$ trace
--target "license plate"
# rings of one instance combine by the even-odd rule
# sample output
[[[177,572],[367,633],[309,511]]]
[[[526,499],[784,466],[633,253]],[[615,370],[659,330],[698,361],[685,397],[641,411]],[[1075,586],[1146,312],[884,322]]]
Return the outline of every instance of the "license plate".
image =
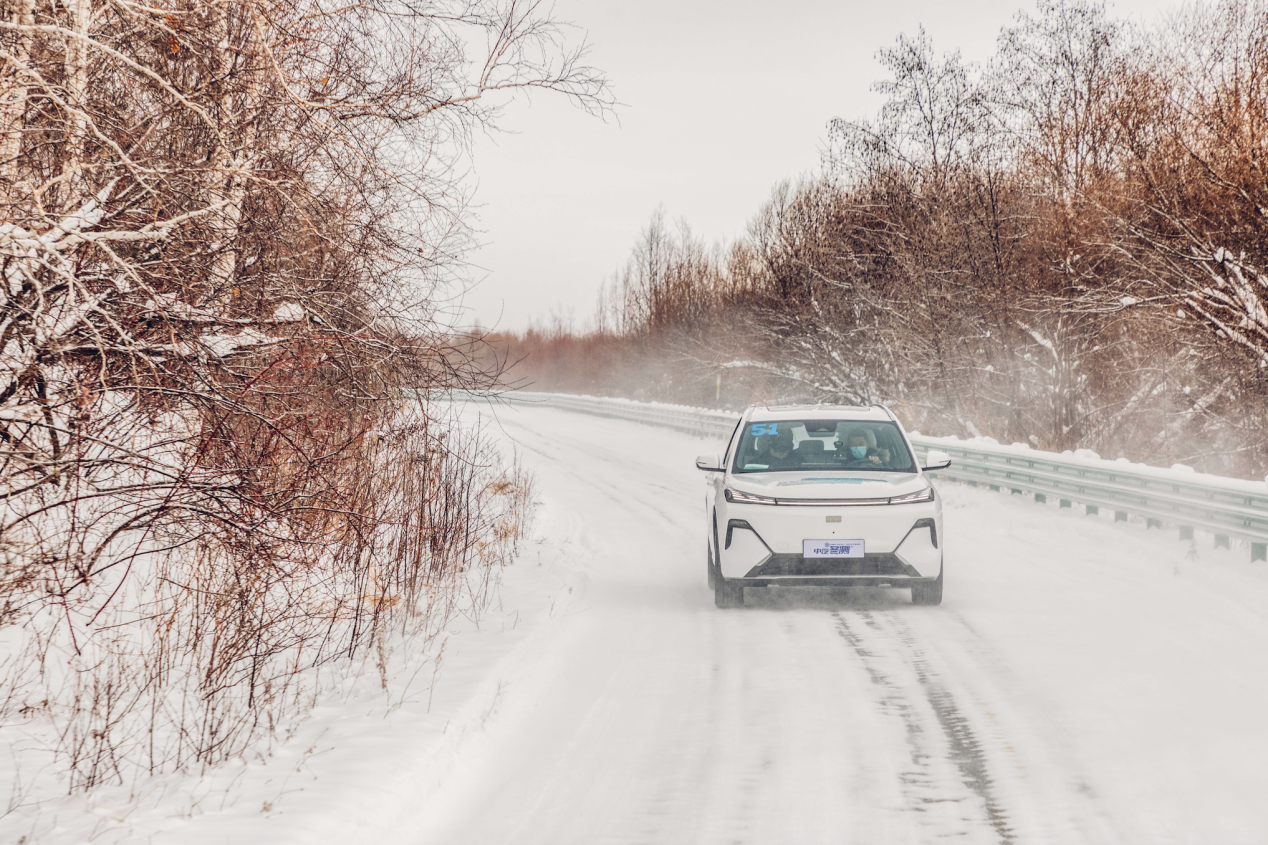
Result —
[[[864,540],[803,540],[803,558],[840,557],[864,557]]]

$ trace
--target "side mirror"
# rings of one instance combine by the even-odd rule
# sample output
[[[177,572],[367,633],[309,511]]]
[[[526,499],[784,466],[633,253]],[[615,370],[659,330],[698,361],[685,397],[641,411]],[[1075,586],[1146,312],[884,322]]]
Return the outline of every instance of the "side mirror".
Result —
[[[939,450],[930,449],[927,453],[924,466],[922,466],[922,471],[928,471],[944,469],[950,466],[952,462],[951,457],[946,453]]]
[[[695,460],[696,468],[702,471],[719,472],[725,472],[724,468],[721,466],[722,460],[718,454],[712,454],[710,455],[700,455]]]

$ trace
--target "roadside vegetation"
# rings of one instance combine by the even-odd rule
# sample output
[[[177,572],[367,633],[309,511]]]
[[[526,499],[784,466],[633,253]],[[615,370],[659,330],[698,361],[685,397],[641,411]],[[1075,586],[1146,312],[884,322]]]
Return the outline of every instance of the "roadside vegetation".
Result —
[[[321,692],[322,666],[383,665],[394,642],[417,652],[453,612],[479,610],[531,517],[531,480],[428,397],[441,389],[488,390],[501,378],[497,360],[454,346],[445,310],[469,240],[463,170],[470,133],[495,127],[498,107],[517,91],[544,89],[597,113],[610,105],[606,83],[539,3],[489,0],[341,3],[318,0],[179,0],[148,4],[122,0],[10,0],[0,13],[0,709],[8,747],[45,753],[38,764],[72,791],[217,763],[280,739]]]
[[[762,401],[888,402],[913,427],[930,434],[983,435],[1057,451],[1079,447],[1164,465],[1180,462],[1218,473],[1257,478],[1268,470],[1268,6],[1261,0],[1200,1],[1140,29],[1114,19],[1101,4],[1084,0],[1043,0],[1000,34],[996,55],[983,67],[967,66],[956,52],[938,53],[922,31],[880,51],[885,103],[872,120],[832,120],[822,176],[776,187],[740,241],[711,248],[658,212],[639,236],[626,267],[607,285],[590,328],[579,332],[562,319],[501,340],[522,380],[537,388],[726,406]]]

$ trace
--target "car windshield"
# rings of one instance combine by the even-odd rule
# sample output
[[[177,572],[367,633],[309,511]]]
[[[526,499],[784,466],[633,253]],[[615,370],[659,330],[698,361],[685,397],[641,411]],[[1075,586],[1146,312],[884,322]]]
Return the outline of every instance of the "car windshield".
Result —
[[[889,421],[809,420],[750,421],[743,431],[733,467],[735,473],[783,471],[884,471],[915,472],[915,465],[897,426]]]

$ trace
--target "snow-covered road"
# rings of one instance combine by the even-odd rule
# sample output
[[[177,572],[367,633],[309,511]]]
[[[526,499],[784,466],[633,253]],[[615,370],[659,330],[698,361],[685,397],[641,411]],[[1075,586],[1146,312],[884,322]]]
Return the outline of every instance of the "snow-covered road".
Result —
[[[517,407],[498,410],[499,424],[538,475],[543,527],[581,567],[570,595],[553,613],[554,634],[537,650],[516,654],[495,715],[457,757],[440,785],[396,820],[390,840],[427,845],[517,843],[923,843],[945,838],[974,843],[1263,843],[1268,836],[1268,567],[1160,532],[958,485],[941,485],[946,504],[947,597],[941,608],[913,607],[905,591],[751,591],[744,610],[718,611],[706,586],[701,479],[690,460],[711,444],[673,431],[551,410]]]

